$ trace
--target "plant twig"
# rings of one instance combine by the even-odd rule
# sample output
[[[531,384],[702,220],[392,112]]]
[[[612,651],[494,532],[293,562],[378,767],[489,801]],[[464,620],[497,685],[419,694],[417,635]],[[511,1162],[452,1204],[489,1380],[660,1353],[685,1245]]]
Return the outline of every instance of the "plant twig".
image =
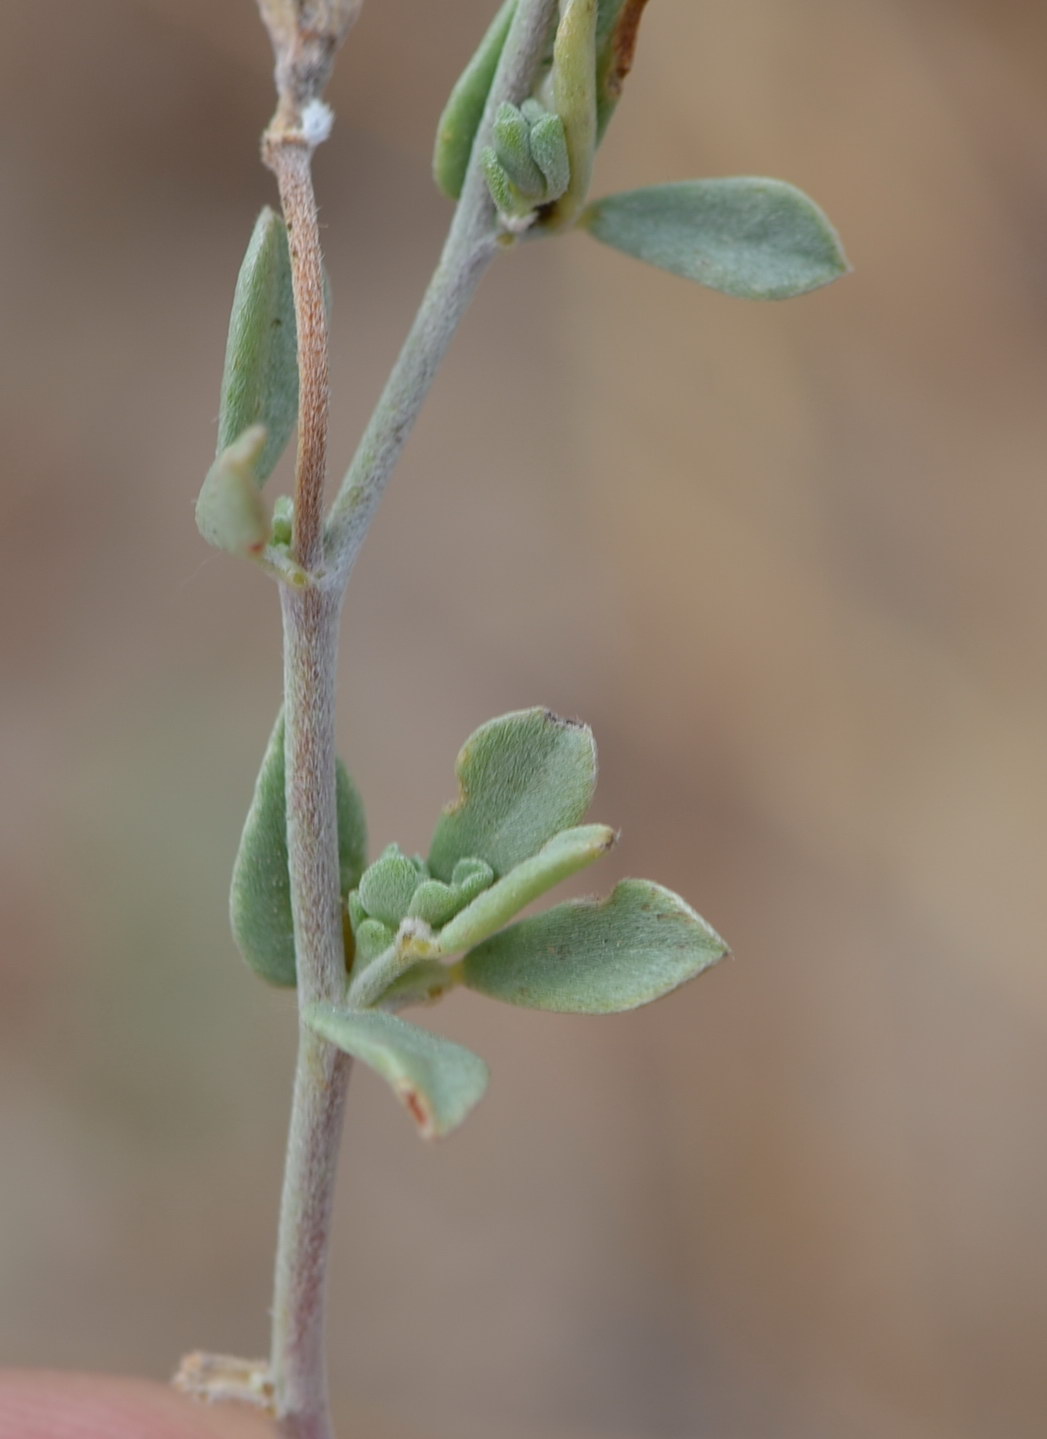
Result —
[[[503,101],[519,102],[529,91],[556,14],[557,0],[520,0],[489,94],[484,116],[474,144],[473,156],[444,249],[411,329],[331,509],[327,527],[327,558],[340,584],[345,584],[390,476],[423,405],[442,360],[484,272],[499,249],[499,228],[495,210],[478,157],[489,136],[494,116]]]
[[[324,295],[323,267],[316,207],[311,174],[312,144],[302,130],[284,128],[277,117],[266,135],[263,147],[263,157],[276,176],[288,237],[296,317],[299,382],[298,442],[294,492],[293,557],[307,572],[318,569],[321,556],[323,501],[327,448],[329,400],[328,329]],[[313,111],[322,123],[324,112]]]
[[[286,803],[290,877],[300,1011],[317,1000],[340,1001],[346,985],[339,879],[335,798],[334,701],[339,613],[349,571],[391,472],[473,291],[497,247],[497,220],[478,164],[472,164],[441,261],[333,510],[329,530],[327,567],[323,565],[321,520],[328,419],[328,363],[322,268],[310,169],[311,150],[326,134],[330,114],[318,98],[336,45],[358,9],[354,0],[259,0],[277,52],[278,110],[265,139],[265,160],[276,174],[289,235],[298,336],[300,411],[294,523],[294,558],[313,578],[304,588],[283,587]],[[278,1236],[271,1361],[277,1414],[287,1439],[333,1439],[325,1374],[324,1291],[335,1176],[350,1060],[302,1023]],[[519,98],[528,89],[551,26],[557,0],[521,0],[492,89],[485,128],[502,99]],[[321,45],[305,24],[316,12],[331,13],[333,29]]]

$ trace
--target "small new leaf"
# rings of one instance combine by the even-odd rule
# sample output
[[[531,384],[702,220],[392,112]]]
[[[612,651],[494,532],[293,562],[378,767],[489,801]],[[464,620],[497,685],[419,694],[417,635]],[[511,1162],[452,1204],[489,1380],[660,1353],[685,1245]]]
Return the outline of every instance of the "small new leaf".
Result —
[[[433,163],[434,177],[438,188],[451,199],[457,200],[460,196],[473,147],[499,60],[507,38],[515,9],[515,0],[505,0],[469,63],[454,87],[438,124]]]
[[[850,267],[834,228],[819,207],[796,187],[778,180],[749,177],[729,177],[668,184],[612,195],[588,207],[580,223],[602,242],[642,260],[726,294],[752,299],[777,300],[803,294],[841,277]]]
[[[270,515],[257,483],[257,465],[266,443],[266,431],[263,425],[253,425],[217,457],[206,476],[197,500],[195,515],[198,529],[205,540],[219,549],[242,556],[257,557],[263,550],[270,536]]]
[[[481,1098],[488,1084],[489,1072],[485,1061],[465,1048],[385,1012],[342,1009],[327,1003],[308,1006],[303,1017],[314,1031],[349,1054],[363,1061],[385,1079],[412,1115],[422,1138],[441,1138],[457,1127]]]
[[[284,222],[267,206],[259,215],[238,276],[228,334],[218,428],[218,453],[228,448],[249,426],[264,425],[268,435],[255,469],[258,485],[266,480],[280,458],[296,425],[298,409],[298,380],[295,315],[288,244]]]
[[[438,952],[445,956],[476,945],[505,925],[527,905],[569,876],[597,860],[614,845],[617,835],[606,825],[589,825],[562,831],[549,840],[536,854],[518,864],[501,879],[483,892],[444,926],[437,939]]]
[[[521,111],[509,103],[503,103],[498,109],[493,126],[494,148],[498,159],[510,180],[532,203],[546,199],[545,177],[532,156],[530,142],[530,126]]]
[[[578,824],[590,804],[596,783],[596,748],[591,730],[581,723],[567,720],[539,707],[509,714],[482,725],[467,741],[456,760],[459,798],[443,812],[436,829],[428,862],[433,877],[450,882],[456,862],[471,856],[485,860],[499,878],[536,852],[559,831]]]
[[[230,917],[234,937],[244,959],[264,980],[277,985],[293,987],[297,982],[286,826],[284,727],[282,711],[271,735],[258,776],[233,869],[230,899]],[[343,897],[358,884],[366,861],[366,824],[362,800],[340,760],[336,764],[336,794],[341,892]]]
[[[543,1010],[597,1014],[620,1012],[652,1002],[703,971],[729,953],[725,942],[681,897],[648,880],[625,880],[604,900],[569,901],[537,917],[526,919],[498,933],[468,953],[459,966],[463,983],[477,992],[518,1005]]]

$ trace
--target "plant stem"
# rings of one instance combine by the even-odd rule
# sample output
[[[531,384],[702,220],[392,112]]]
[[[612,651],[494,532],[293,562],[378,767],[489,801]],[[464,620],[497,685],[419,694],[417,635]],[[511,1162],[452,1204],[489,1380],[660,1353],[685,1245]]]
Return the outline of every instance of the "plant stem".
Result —
[[[441,257],[410,331],[332,507],[327,524],[327,556],[339,583],[345,585],[387,482],[420,411],[443,358],[483,274],[500,247],[496,213],[478,157],[488,139],[496,110],[505,101],[519,102],[529,92],[556,13],[557,0],[520,0],[490,91],[463,189]]]
[[[294,558],[306,571],[318,568],[322,547],[323,493],[326,467],[329,403],[328,333],[318,221],[311,172],[312,146],[293,132],[281,131],[275,121],[266,138],[264,149],[266,162],[276,175],[288,237],[296,318],[299,379],[298,445],[295,476],[293,547]]]
[[[445,248],[414,324],[332,510],[324,567],[321,522],[328,421],[328,348],[320,248],[310,168],[312,145],[302,131],[302,109],[287,88],[265,142],[264,157],[276,175],[289,234],[298,341],[300,408],[294,523],[294,558],[313,578],[303,589],[281,586],[284,633],[285,751],[288,848],[300,1012],[315,1001],[341,1002],[346,987],[335,797],[335,686],[340,608],[348,576],[382,492],[478,281],[498,248],[496,216],[476,156],[499,103],[527,94],[552,25],[557,0],[520,0],[490,95],[480,136]],[[334,1186],[350,1062],[349,1058],[300,1022],[299,1048],[278,1234],[271,1357],[278,1420],[287,1439],[334,1439],[326,1388],[324,1294]],[[267,1],[271,17],[277,16],[274,44],[288,8]],[[356,13],[351,0],[338,0],[333,12]]]
[[[285,1433],[295,1439],[333,1439],[327,1396],[325,1357],[325,1279],[337,1159],[351,1062],[347,1056],[301,1024],[276,1257],[271,1359],[278,1415]],[[319,1000],[340,1001],[345,984],[335,796],[334,701],[340,595],[312,585],[303,590],[282,589],[285,648],[285,739],[288,846],[300,1007]]]

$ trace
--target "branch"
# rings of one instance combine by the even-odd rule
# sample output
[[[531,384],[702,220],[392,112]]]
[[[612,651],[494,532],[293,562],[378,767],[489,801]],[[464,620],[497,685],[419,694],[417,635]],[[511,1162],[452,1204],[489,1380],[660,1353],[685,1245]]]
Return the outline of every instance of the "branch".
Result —
[[[438,369],[481,278],[500,246],[499,224],[479,158],[488,140],[496,110],[505,101],[518,102],[529,93],[557,11],[557,0],[520,0],[488,98],[484,116],[476,137],[467,175],[446,244],[417,316],[332,507],[327,526],[327,559],[339,586],[346,583],[386,485],[427,396]]]

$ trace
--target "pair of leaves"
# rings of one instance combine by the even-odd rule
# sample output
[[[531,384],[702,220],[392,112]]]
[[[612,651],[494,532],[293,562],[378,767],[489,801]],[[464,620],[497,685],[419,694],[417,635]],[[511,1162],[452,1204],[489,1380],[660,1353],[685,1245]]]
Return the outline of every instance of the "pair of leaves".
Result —
[[[202,486],[195,511],[199,530],[208,543],[232,553],[258,557],[270,539],[272,522],[260,491],[285,449],[298,419],[298,380],[296,325],[288,242],[284,222],[267,206],[258,217],[238,275],[229,327],[221,391],[216,458]]]

